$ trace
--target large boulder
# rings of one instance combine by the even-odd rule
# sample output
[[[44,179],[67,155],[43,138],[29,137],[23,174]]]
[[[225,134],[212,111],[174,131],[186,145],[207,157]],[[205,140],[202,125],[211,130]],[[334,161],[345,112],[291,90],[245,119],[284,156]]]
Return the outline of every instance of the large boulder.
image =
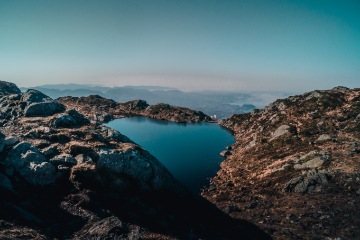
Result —
[[[120,239],[125,239],[127,236],[128,229],[127,229],[125,224],[118,218],[113,216],[111,216],[96,222],[91,226],[87,232],[87,233],[91,238],[98,239],[109,239],[117,237],[123,237]]]
[[[327,134],[323,134],[319,136],[317,140],[318,142],[330,140],[331,138],[331,136]]]
[[[71,180],[77,184],[83,185],[87,185],[91,187],[97,186],[102,190],[110,191],[139,190],[145,191],[160,190],[166,190],[178,193],[185,193],[184,189],[165,167],[154,157],[134,144],[126,144],[122,150],[106,149],[102,149],[98,152],[99,156],[96,165],[92,164],[82,164],[72,167]]]
[[[130,101],[124,104],[128,105],[129,110],[133,109],[134,110],[138,110],[145,109],[150,105],[144,100],[132,100],[134,101]]]
[[[282,125],[272,134],[272,138],[269,140],[271,141],[289,132],[290,128],[290,126],[286,125]]]
[[[2,95],[17,94],[21,93],[20,89],[13,83],[8,82],[4,81],[0,81],[0,96]]]
[[[322,166],[330,164],[332,157],[330,152],[324,152],[312,151],[300,157],[300,161],[302,160],[305,162],[300,162],[294,165],[294,169],[298,170],[305,169],[310,169],[322,167]]]
[[[114,116],[111,114],[106,113],[102,113],[100,114],[96,113],[93,115],[93,119],[96,121],[101,122],[108,122],[114,119]]]
[[[151,164],[145,159],[141,157],[140,152],[134,149],[129,149],[125,151],[107,150],[100,150],[99,157],[97,165],[100,168],[104,168],[110,171],[119,175],[127,175],[132,178],[137,180],[141,188],[151,188],[148,185],[154,176],[153,170]]]
[[[69,128],[73,127],[77,125],[77,121],[71,116],[67,114],[62,114],[61,116],[57,117],[54,121],[53,126],[59,128]]]
[[[225,150],[221,152],[220,155],[220,156],[225,157],[230,156],[228,155],[232,155],[232,151],[230,150]]]
[[[42,117],[51,116],[57,113],[59,113],[65,111],[65,106],[56,101],[47,101],[49,102],[45,102],[33,103],[26,107],[24,111],[25,111],[24,115],[27,117]]]
[[[101,126],[101,130],[105,135],[108,139],[115,140],[122,142],[134,143],[129,138],[122,134],[118,131],[107,126]]]
[[[314,191],[317,192],[321,191],[322,185],[327,185],[330,178],[334,177],[335,172],[326,170],[309,170],[305,176],[302,176],[296,177],[288,181],[284,186],[283,191],[286,192],[296,192],[301,193],[310,192]]]
[[[325,160],[320,157],[316,157],[308,161],[301,164],[296,164],[294,165],[294,169],[299,169],[316,168],[321,167],[325,162]]]
[[[52,183],[55,181],[56,175],[55,167],[49,163],[48,163],[46,158],[41,154],[37,148],[33,147],[30,143],[26,142],[21,142],[14,147],[9,153],[5,161],[7,165],[11,164],[18,173],[29,183],[33,185],[47,185]]]
[[[77,164],[77,160],[72,156],[70,154],[66,154],[65,153],[58,155],[49,160],[54,165],[65,165],[72,166]]]
[[[66,113],[75,119],[78,125],[82,125],[90,123],[90,120],[84,117],[85,116],[81,114],[77,111],[73,109],[69,110]]]
[[[31,89],[30,89],[23,93],[20,100],[26,102],[32,103],[34,102],[38,102],[51,101],[52,99],[48,96],[37,90]]]

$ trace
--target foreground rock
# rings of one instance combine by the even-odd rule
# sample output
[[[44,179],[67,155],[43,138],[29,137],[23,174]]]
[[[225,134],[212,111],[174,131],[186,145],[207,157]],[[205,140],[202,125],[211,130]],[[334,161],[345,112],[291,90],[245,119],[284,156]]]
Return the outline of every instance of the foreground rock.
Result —
[[[234,132],[237,141],[233,146],[233,152],[221,165],[221,169],[212,181],[211,185],[202,195],[235,218],[244,218],[259,223],[261,227],[277,239],[360,239],[360,212],[355,209],[360,209],[360,199],[357,193],[360,188],[360,157],[359,153],[360,133],[360,121],[358,117],[360,110],[360,89],[348,89],[340,87],[327,91],[315,91],[301,95],[278,100],[262,110],[256,110],[248,114],[234,115],[220,124]]]
[[[11,149],[8,154],[4,161],[6,167],[5,170],[9,177],[13,176],[15,171],[24,178],[24,180],[32,185],[47,185],[55,182],[56,174],[54,166],[50,164],[47,160],[44,155],[41,154],[37,148],[33,147],[30,143],[26,142],[21,142]]]
[[[79,100],[81,105],[62,104],[37,91],[30,90],[20,95],[15,85],[0,81],[0,91],[3,95],[0,104],[0,204],[0,239],[7,239],[185,239],[189,238],[216,239],[270,239],[267,235],[254,225],[244,221],[234,221],[206,201],[189,193],[155,157],[120,133],[98,123],[113,118],[119,104],[107,99],[93,97]],[[193,115],[187,119],[200,121],[202,115],[187,109],[182,110],[165,105],[159,116],[174,116],[179,113],[190,111]],[[127,105],[130,115],[149,107],[145,102],[137,101]],[[87,114],[95,112],[96,121],[92,121],[74,109],[84,110],[89,107]],[[172,109],[181,112],[171,113]],[[89,100],[89,105],[82,102]]]
[[[19,88],[14,84],[9,82],[1,81],[0,79],[0,96],[3,95],[16,94],[20,94],[21,92]]]
[[[69,108],[77,109],[76,110],[92,120],[99,122],[107,122],[116,118],[132,116],[143,116],[156,119],[182,123],[190,123],[211,121],[211,118],[200,111],[194,111],[186,108],[170,106],[170,105],[161,103],[153,105],[149,105],[143,100],[136,100],[124,103],[118,103],[112,100],[101,97],[96,95],[85,97],[62,97],[57,100]]]
[[[25,110],[25,111],[24,115],[27,117],[44,117],[51,116],[57,113],[63,112],[65,109],[65,107],[61,104],[55,101],[46,101],[48,102],[43,102],[31,103]]]

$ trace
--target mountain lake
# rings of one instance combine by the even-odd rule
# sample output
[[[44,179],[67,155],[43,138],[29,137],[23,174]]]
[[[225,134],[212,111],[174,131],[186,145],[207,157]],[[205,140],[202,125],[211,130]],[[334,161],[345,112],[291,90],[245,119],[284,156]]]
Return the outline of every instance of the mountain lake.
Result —
[[[215,176],[220,167],[220,163],[225,159],[219,155],[226,147],[234,143],[234,138],[231,133],[216,123],[200,123],[182,124],[142,117],[131,117],[129,118],[116,119],[105,125],[117,130],[148,151],[164,164],[171,173],[190,190],[199,193],[200,189],[209,184],[209,179]]]

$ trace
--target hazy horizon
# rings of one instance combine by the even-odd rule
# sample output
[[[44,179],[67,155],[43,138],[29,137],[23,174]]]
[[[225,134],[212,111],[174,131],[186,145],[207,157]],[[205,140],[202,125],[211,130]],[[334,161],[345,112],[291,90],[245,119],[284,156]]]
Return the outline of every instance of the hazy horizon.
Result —
[[[203,0],[195,1],[155,0],[107,1],[81,0],[47,1],[43,0],[23,1],[0,1],[0,29],[2,33],[0,40],[0,80],[13,82],[22,87],[27,87],[48,84],[76,83],[83,84],[99,84],[107,86],[145,85],[170,87],[186,91],[279,91],[302,92],[318,89],[329,89],[340,85],[352,88],[359,87],[360,67],[360,1],[283,1],[279,0],[267,1],[229,1]]]
[[[57,82],[52,83],[46,83],[38,85],[26,84],[22,85],[18,85],[19,88],[27,89],[32,87],[36,88],[41,87],[46,87],[54,85],[58,86],[62,85],[64,86],[63,90],[68,89],[66,86],[76,85],[83,86],[94,87],[117,88],[121,87],[140,88],[148,89],[153,88],[163,88],[163,90],[177,90],[190,93],[193,92],[202,92],[225,93],[283,93],[287,93],[288,95],[297,94],[302,94],[306,92],[317,90],[328,90],[337,87],[342,86],[350,88],[358,88],[359,86],[350,87],[340,83],[337,85],[333,85],[326,87],[315,88],[315,87],[307,89],[306,88],[302,89],[263,89],[260,87],[256,89],[202,89],[184,88],[173,86],[166,86],[154,84],[149,84],[149,85],[140,83],[136,85],[135,81],[125,85],[121,84],[111,83],[110,84],[94,83],[69,82],[65,83]],[[80,89],[79,87],[75,89]],[[57,87],[54,89],[58,89]]]
[[[189,90],[172,87],[167,87],[159,85],[124,85],[104,84],[98,83],[100,84],[92,83],[78,83],[71,82],[67,83],[54,83],[38,85],[34,85],[24,86],[18,85],[19,88],[27,89],[36,88],[46,88],[58,90],[79,89],[85,86],[92,88],[97,88],[95,87],[104,88],[120,88],[124,87],[133,88],[139,88],[149,90],[162,90],[166,91],[171,90],[176,90],[187,93],[202,93],[200,92],[209,93],[255,93],[279,93],[284,94],[282,93],[295,94],[302,94],[304,91],[300,91],[292,90],[294,91],[274,90],[215,90],[209,90],[193,89]],[[319,90],[327,90],[325,89],[316,89]],[[314,88],[310,91],[315,90]],[[336,87],[338,86],[333,86]]]

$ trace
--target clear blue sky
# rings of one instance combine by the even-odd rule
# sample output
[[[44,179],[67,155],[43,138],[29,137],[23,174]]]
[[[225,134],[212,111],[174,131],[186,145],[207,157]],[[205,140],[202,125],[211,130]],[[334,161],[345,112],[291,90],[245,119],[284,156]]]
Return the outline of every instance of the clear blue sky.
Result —
[[[270,90],[305,91],[315,89],[324,89],[339,85],[360,88],[360,1],[304,0],[283,1],[277,0],[255,1],[233,0],[84,0],[0,0],[0,79],[14,82],[21,86],[31,86],[49,83],[86,83],[112,85],[159,85],[176,87],[187,90]]]

